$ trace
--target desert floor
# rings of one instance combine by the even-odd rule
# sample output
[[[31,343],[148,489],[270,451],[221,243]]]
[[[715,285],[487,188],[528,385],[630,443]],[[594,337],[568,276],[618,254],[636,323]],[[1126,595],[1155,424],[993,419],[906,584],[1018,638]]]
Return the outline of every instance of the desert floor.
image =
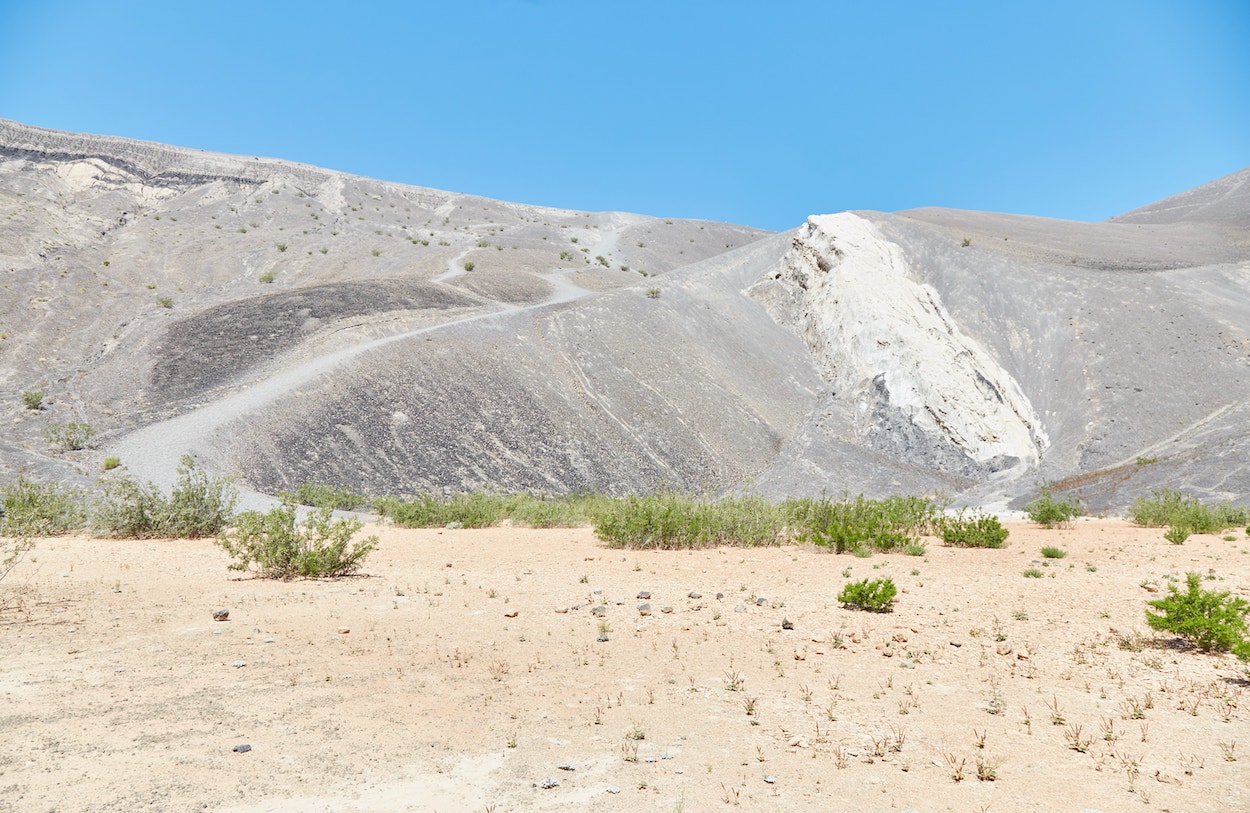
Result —
[[[44,539],[1,585],[0,811],[327,811],[715,811],[732,809],[850,811],[1250,811],[1250,672],[1230,656],[1201,655],[1147,629],[1145,604],[1188,570],[1214,576],[1208,586],[1250,596],[1250,539],[1195,535],[1180,547],[1118,520],[1088,520],[1064,531],[1013,523],[1007,549],[953,550],[930,540],[927,555],[836,556],[802,547],[657,551],[608,550],[589,529],[406,530],[371,525],[381,540],[360,578],[279,583],[238,575],[212,541]],[[901,588],[895,612],[880,615],[840,608],[835,596],[847,580],[890,575]],[[1067,558],[1044,561],[1042,545],[1063,547]]]

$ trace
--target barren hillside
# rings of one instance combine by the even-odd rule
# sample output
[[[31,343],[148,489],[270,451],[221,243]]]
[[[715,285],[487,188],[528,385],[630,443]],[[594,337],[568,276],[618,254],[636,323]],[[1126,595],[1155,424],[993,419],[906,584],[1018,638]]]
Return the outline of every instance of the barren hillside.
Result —
[[[61,133],[0,121],[0,374],[9,429],[0,437],[0,474],[90,481],[107,453],[138,477],[168,483],[180,454],[195,453],[217,472],[239,472],[256,496],[313,479],[376,494],[476,488],[622,492],[670,489],[768,494],[944,492],[964,501],[1004,506],[1055,480],[1085,496],[1094,508],[1116,508],[1160,484],[1235,500],[1250,497],[1250,216],[1245,171],[1098,225],[942,209],[815,216],[794,232],[779,235],[727,224],[548,209],[360,178],[278,160],[221,155],[105,137]],[[44,429],[75,420],[99,432],[82,451],[51,449]],[[21,392],[43,391],[45,409],[24,409]]]

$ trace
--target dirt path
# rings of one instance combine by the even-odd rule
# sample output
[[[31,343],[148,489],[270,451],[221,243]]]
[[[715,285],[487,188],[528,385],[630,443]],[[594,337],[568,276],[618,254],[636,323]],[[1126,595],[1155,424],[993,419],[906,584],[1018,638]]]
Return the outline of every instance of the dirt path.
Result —
[[[314,358],[240,390],[234,394],[174,418],[146,426],[111,443],[104,451],[125,461],[130,474],[142,481],[153,481],[166,490],[173,485],[181,455],[205,452],[214,435],[227,423],[263,407],[364,354],[393,343],[480,321],[507,317],[577,300],[596,293],[579,287],[560,272],[541,275],[555,286],[552,295],[542,302],[525,306],[499,305],[499,310],[476,314],[364,342]],[[240,495],[240,508],[265,508],[273,503],[273,497],[245,490]],[[449,274],[454,265],[455,260],[449,262]],[[449,276],[444,274],[437,279],[443,280]]]

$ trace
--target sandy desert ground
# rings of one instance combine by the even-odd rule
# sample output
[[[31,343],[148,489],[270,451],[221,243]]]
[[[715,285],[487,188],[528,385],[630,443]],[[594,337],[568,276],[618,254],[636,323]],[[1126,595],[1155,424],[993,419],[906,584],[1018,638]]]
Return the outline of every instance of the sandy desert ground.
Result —
[[[824,811],[1250,811],[1250,672],[1230,656],[1201,655],[1147,629],[1143,609],[1187,570],[1212,575],[1209,585],[1250,596],[1250,539],[1196,536],[1175,547],[1158,531],[1113,520],[1088,520],[1067,531],[1014,523],[1006,550],[962,550],[930,542],[927,555],[834,556],[803,547],[668,552],[608,550],[588,529],[405,530],[375,525],[381,543],[359,578],[279,582],[240,577],[212,541],[47,539],[1,584],[0,810],[15,811],[599,811],[819,810]],[[888,575],[902,588],[895,613],[880,615],[842,609],[834,598],[847,580]],[[1043,561],[1042,545],[1063,547],[1066,559]]]

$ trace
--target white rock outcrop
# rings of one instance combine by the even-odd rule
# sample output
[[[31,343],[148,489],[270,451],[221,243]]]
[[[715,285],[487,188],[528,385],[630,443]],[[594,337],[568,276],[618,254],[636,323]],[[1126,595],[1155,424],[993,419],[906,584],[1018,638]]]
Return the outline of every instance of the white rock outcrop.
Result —
[[[898,246],[884,237],[870,221],[853,213],[812,216],[798,232],[777,273],[751,290],[780,322],[790,324],[807,342],[838,400],[854,399],[860,432],[873,436],[878,446],[908,449],[921,462],[957,469],[991,471],[1035,464],[1048,441],[1038,416],[1015,380],[980,343],[964,333],[945,308],[936,289],[917,280]]]

